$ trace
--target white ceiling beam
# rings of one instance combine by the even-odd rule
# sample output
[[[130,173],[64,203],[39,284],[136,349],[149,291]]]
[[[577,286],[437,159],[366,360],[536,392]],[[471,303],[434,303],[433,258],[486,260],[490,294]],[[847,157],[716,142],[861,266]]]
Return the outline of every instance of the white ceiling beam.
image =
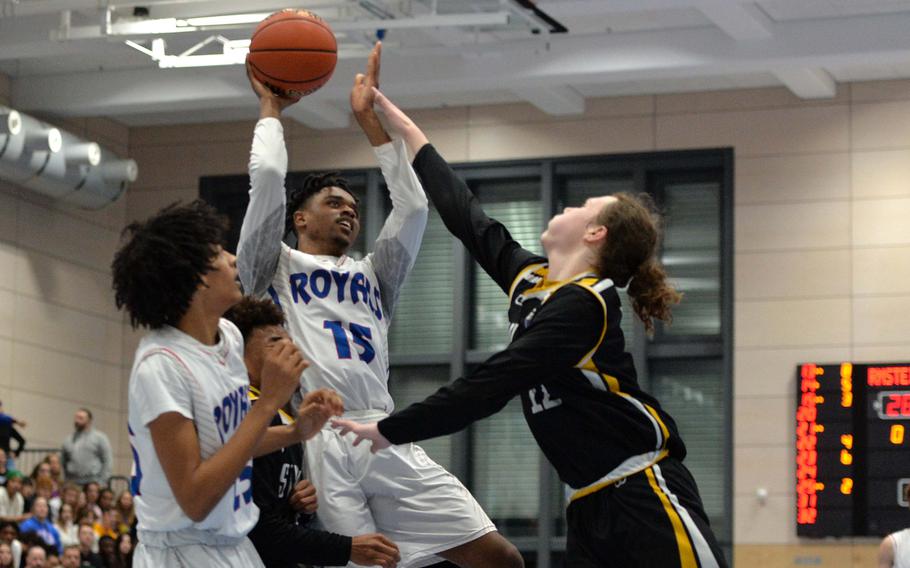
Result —
[[[521,40],[495,46],[465,46],[462,51],[484,53],[488,56],[464,58],[449,48],[423,48],[411,52],[386,50],[383,63],[383,87],[391,95],[430,95],[523,89],[544,86],[613,84],[673,78],[715,77],[730,74],[768,73],[787,68],[823,69],[874,62],[881,65],[899,65],[910,61],[910,50],[906,30],[910,28],[910,13],[777,23],[774,41],[735,42],[715,27],[594,36],[550,36],[548,50],[542,49],[540,40]],[[227,108],[250,104],[250,91],[240,66],[207,71],[143,69],[21,77],[13,82],[12,104],[21,110],[85,116],[114,115],[135,112],[163,112],[205,108]],[[351,77],[362,70],[363,60],[340,60],[332,82],[312,97],[345,107]]]
[[[805,99],[822,99],[836,97],[837,87],[835,80],[824,69],[812,68],[790,68],[774,71],[775,76],[792,92],[799,97]]]
[[[733,39],[739,41],[762,40],[773,37],[772,22],[754,5],[746,5],[730,0],[697,0],[696,7],[713,23]]]
[[[347,128],[350,124],[350,113],[342,111],[336,106],[328,102],[317,100],[305,100],[304,102],[288,107],[284,114],[311,128],[321,130]]]
[[[547,114],[558,116],[583,114],[585,109],[585,98],[570,87],[558,85],[548,86],[527,87],[511,89],[514,93]]]

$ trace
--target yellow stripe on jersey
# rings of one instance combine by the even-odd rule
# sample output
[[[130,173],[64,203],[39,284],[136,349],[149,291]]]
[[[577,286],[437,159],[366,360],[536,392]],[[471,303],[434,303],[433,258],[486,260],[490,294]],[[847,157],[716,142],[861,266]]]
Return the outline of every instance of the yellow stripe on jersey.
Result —
[[[592,361],[593,355],[601,345],[605,337],[607,329],[607,307],[604,299],[592,286],[598,282],[598,278],[584,278],[575,282],[575,284],[592,293],[601,305],[603,312],[603,326],[599,338],[594,346],[575,366],[582,366]],[[615,392],[612,388],[611,391]]]
[[[667,442],[669,437],[669,433],[666,426],[659,416],[655,409],[648,404],[642,403],[642,404],[658,423],[661,429],[663,436],[663,442],[662,447],[666,447]]]
[[[660,500],[670,520],[677,541],[680,559],[680,564],[681,568],[698,568],[698,564],[696,559],[691,541],[685,530],[682,520],[677,512],[670,502],[669,498],[658,485],[652,467],[645,470],[650,485]]]
[[[250,400],[258,400],[260,397],[260,392],[256,387],[250,386],[249,389],[249,396]],[[285,419],[288,424],[292,424],[295,423],[295,419],[282,409],[279,409],[279,414]]]
[[[542,267],[546,269],[547,267],[545,263],[534,263],[527,266],[519,272],[517,276],[514,278],[509,290],[509,299],[511,300],[513,294],[519,282],[526,277],[527,274]],[[544,281],[546,278],[546,273],[549,270],[545,270],[545,274],[541,275]]]
[[[626,474],[615,478],[593,483],[572,493],[569,499],[570,503],[576,500],[596,492],[640,472],[645,469],[649,468],[663,459],[668,455],[668,450],[663,450],[652,460],[650,460]]]

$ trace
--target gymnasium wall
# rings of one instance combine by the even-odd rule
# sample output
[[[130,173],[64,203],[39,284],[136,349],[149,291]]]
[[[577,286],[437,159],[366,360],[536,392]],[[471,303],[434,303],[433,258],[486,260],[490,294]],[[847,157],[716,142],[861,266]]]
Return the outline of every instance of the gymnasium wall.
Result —
[[[126,430],[125,367],[130,361],[122,356],[123,320],[113,307],[108,267],[125,219],[126,200],[97,213],[54,204],[33,193],[0,181],[0,393],[5,411],[27,420],[29,425],[21,431],[31,448],[58,447],[72,430],[72,418],[77,407],[88,406],[94,413],[96,426],[108,433],[115,455],[115,472],[128,473],[130,455]],[[128,129],[107,119],[53,120],[54,124],[86,138],[90,138],[125,156],[128,148]],[[0,74],[0,105],[9,103],[9,79]]]

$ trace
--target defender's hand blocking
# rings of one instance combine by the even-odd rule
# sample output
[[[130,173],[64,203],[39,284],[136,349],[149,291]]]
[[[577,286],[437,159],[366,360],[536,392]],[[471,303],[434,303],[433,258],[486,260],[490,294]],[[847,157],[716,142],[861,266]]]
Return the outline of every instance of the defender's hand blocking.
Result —
[[[360,73],[356,74],[354,83],[350,95],[350,103],[352,111],[356,114],[369,113],[373,113],[374,97],[374,89],[378,88],[381,59],[381,42],[376,42],[374,47],[369,56],[367,64],[366,74]]]
[[[376,453],[380,450],[388,448],[391,444],[379,431],[376,423],[368,423],[362,424],[350,420],[336,419],[332,421],[332,426],[340,431],[340,434],[343,436],[349,433],[354,433],[356,437],[353,445],[357,446],[364,440],[372,441],[371,452]]]
[[[405,140],[414,155],[424,145],[430,142],[413,120],[387,98],[375,87],[373,87],[374,101],[375,105],[383,112],[386,117],[389,128],[395,135]]]
[[[301,440],[308,440],[318,433],[331,416],[340,416],[344,410],[342,399],[336,392],[328,389],[320,389],[306,394],[303,401],[299,407],[297,419],[295,424]]]
[[[291,341],[285,340],[266,350],[263,365],[260,403],[265,403],[274,407],[275,411],[286,403],[299,386],[300,375],[309,365],[298,348]]]
[[[386,537],[377,533],[353,536],[350,560],[354,564],[366,566],[380,566],[384,568],[394,568],[400,560],[400,555],[398,547]]]

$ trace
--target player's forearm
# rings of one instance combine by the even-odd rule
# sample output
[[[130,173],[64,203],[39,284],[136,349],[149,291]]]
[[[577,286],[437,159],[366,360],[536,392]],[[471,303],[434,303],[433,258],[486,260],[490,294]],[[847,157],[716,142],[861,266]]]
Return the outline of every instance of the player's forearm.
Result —
[[[251,408],[230,440],[212,456],[199,464],[195,469],[181,492],[182,500],[178,496],[178,501],[185,513],[195,522],[203,521],[234,483],[248,463],[269,426],[272,418],[277,409],[260,401]],[[177,489],[172,482],[172,489]]]
[[[372,146],[377,147],[392,141],[390,137],[378,118],[375,112],[371,110],[366,112],[359,112],[355,113],[355,118]]]
[[[273,426],[268,428],[257,446],[253,458],[267,455],[292,445],[301,443],[300,435],[293,425],[289,425]]]

